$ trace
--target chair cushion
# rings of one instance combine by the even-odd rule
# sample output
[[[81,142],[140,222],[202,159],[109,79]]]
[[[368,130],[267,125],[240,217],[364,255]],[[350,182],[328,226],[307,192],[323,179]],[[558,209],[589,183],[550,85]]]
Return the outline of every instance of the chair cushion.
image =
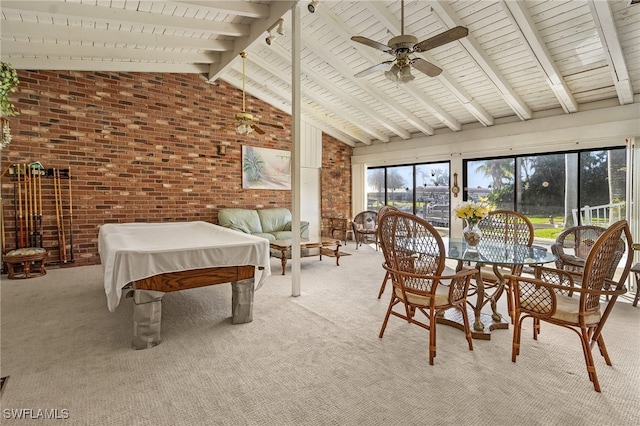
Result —
[[[435,300],[435,306],[445,305],[449,304],[449,287],[441,284],[439,284],[436,289]],[[424,296],[413,293],[406,292],[409,304],[425,306],[430,306],[430,296]],[[404,300],[402,296],[402,292],[400,288],[395,287],[395,294],[399,299]]]
[[[273,232],[269,235],[273,236],[275,240],[291,240],[293,235],[291,231],[276,231],[278,232]]]
[[[558,294],[556,297],[557,302],[556,311],[552,316],[552,318],[562,321],[574,324],[578,324],[579,320],[579,299]],[[521,301],[520,304],[523,309],[535,312],[540,311],[537,307],[537,299],[532,298]],[[585,319],[586,324],[590,324],[599,323],[601,315],[599,308],[598,310],[588,315]]]
[[[256,232],[258,233],[254,233],[250,234],[252,235],[264,238],[270,241],[274,241],[277,239],[291,239],[291,235],[292,234],[288,233],[289,235],[285,237],[287,238],[277,237],[272,233],[268,233]]]
[[[28,247],[24,248],[21,248],[13,250],[9,252],[4,256],[6,257],[16,257],[31,256],[44,253],[47,251],[43,248],[33,247]]]
[[[553,318],[572,323],[578,323],[579,315],[579,299],[561,295],[557,295],[557,302],[556,311]],[[588,324],[598,323],[600,320],[601,314],[599,309],[592,313],[585,318],[585,323]]]
[[[563,254],[559,256],[559,257],[562,262],[569,265],[577,267],[584,267],[585,261],[585,259],[572,255],[567,254]]]

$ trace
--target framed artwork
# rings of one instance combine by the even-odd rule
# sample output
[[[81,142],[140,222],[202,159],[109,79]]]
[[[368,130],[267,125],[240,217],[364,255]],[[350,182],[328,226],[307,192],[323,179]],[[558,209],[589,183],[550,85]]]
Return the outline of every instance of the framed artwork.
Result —
[[[291,190],[291,154],[289,151],[257,147],[242,145],[242,187],[246,189],[261,189],[284,190]]]

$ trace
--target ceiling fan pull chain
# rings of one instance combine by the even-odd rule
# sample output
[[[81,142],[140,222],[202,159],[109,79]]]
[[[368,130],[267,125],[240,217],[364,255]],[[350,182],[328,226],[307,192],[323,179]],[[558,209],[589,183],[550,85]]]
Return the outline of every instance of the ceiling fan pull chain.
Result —
[[[242,112],[245,112],[246,105],[245,104],[245,64],[246,52],[242,51],[240,55],[241,55],[242,59],[242,74],[243,76],[242,81]]]

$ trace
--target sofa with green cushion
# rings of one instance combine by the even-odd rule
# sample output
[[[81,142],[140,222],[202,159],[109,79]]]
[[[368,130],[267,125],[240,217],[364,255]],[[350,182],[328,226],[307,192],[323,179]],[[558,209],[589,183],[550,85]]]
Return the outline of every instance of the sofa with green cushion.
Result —
[[[250,209],[234,208],[224,208],[219,210],[218,215],[218,225],[268,239],[269,241],[291,239],[292,237],[292,217],[291,213],[288,209],[284,208]],[[305,239],[309,239],[309,222],[305,221],[301,221],[301,238]]]

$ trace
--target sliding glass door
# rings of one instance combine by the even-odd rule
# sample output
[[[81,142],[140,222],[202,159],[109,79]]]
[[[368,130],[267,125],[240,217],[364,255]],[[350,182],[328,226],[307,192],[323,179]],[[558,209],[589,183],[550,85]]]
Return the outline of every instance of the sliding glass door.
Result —
[[[625,217],[626,199],[626,148],[609,149],[496,158],[465,160],[464,198],[487,201],[499,209],[512,209],[525,214],[534,222],[537,236],[553,238],[563,229],[576,225],[591,224],[606,226]]]
[[[450,166],[448,162],[440,163],[427,163],[408,165],[371,168],[367,169],[367,210],[378,211],[383,205],[392,205],[403,211],[413,214],[426,219],[434,226],[442,228],[444,232],[448,232],[450,216],[450,198],[449,187]]]

